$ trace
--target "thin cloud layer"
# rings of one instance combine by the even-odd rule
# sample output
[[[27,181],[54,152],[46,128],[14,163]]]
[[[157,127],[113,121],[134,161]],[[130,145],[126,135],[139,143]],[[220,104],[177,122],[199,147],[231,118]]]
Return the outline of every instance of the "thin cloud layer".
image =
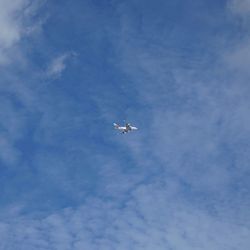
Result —
[[[229,1],[229,7],[233,12],[233,13],[243,16],[249,15],[250,13],[250,1],[248,0],[233,0]]]
[[[158,185],[141,185],[134,190],[130,199],[121,208],[114,202],[103,201],[94,199],[90,199],[86,204],[76,208],[68,208],[42,219],[36,220],[25,217],[20,217],[14,221],[1,222],[1,232],[2,238],[1,245],[1,249],[23,249],[27,248],[32,249],[46,249],[50,248],[61,249],[117,249],[155,249],[159,250],[176,248],[177,249],[218,249],[222,250],[239,248],[242,249],[247,249],[249,242],[249,229],[240,225],[236,225],[221,218],[216,217],[198,209],[187,203],[176,201],[168,191],[167,185],[164,190]]]

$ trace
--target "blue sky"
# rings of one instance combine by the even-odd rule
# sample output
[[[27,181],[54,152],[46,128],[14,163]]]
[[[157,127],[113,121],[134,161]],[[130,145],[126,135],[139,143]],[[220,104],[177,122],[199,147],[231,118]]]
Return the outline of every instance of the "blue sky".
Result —
[[[77,1],[16,0],[12,1],[0,0],[0,181],[1,185],[0,208],[0,249],[8,250],[37,249],[83,250],[102,249],[186,250],[193,249],[222,250],[249,249],[250,241],[250,144],[250,76],[248,66],[250,62],[250,0],[188,1],[95,0]],[[124,119],[139,127],[138,131],[123,136],[112,128],[112,122],[123,123]]]

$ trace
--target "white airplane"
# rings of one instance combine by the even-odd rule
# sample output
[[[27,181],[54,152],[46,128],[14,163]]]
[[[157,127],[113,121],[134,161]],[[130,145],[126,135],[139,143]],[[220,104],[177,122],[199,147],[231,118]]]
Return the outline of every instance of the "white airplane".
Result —
[[[139,128],[130,125],[129,123],[126,123],[125,126],[119,126],[118,124],[114,123],[113,124],[115,129],[122,131],[120,132],[124,134],[125,133],[127,133],[133,130],[137,130]]]

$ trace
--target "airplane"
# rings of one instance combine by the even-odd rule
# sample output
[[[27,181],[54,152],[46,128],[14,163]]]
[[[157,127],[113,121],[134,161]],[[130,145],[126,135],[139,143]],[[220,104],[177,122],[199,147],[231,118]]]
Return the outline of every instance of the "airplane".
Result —
[[[116,123],[113,123],[115,129],[122,131],[120,132],[124,134],[129,132],[133,130],[137,130],[139,128],[130,125],[129,123],[126,123],[125,126],[120,126]]]

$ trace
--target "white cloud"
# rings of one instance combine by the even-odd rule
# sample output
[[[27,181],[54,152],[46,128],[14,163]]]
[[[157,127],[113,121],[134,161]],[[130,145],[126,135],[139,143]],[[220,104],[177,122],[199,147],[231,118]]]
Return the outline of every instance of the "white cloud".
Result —
[[[233,70],[237,73],[244,74],[249,74],[249,70],[248,66],[250,62],[250,50],[249,39],[245,40],[247,41],[242,41],[226,52],[223,58],[224,62],[228,65],[229,69]]]
[[[250,0],[232,0],[228,2],[228,6],[231,14],[231,18],[234,23],[240,28],[234,39],[230,40],[230,46],[226,46],[224,50],[224,55],[222,54],[223,63],[227,65],[229,69],[234,71],[240,79],[244,78],[246,75],[249,76],[249,71],[248,67],[250,60],[250,32],[249,28],[250,20]]]
[[[149,107],[150,123],[142,125],[141,134],[123,138],[120,146],[124,145],[138,162],[140,166],[147,167],[147,162],[150,157],[154,159],[150,164],[151,169],[157,169],[156,181],[150,178],[151,184],[137,184],[143,180],[131,173],[127,174],[116,168],[119,163],[115,163],[113,169],[109,162],[100,173],[104,177],[103,186],[104,192],[115,193],[115,200],[90,199],[80,206],[53,212],[46,216],[19,215],[3,217],[0,227],[1,242],[0,249],[104,249],[142,249],[146,250],[177,249],[199,249],[230,250],[235,249],[248,250],[249,244],[248,200],[244,208],[240,199],[242,220],[236,222],[238,210],[234,202],[223,206],[223,202],[215,205],[216,214],[211,214],[195,203],[187,202],[188,196],[182,197],[181,182],[189,187],[184,192],[194,188],[196,192],[202,191],[206,194],[220,196],[227,188],[236,172],[229,168],[227,159],[220,159],[220,151],[235,144],[240,144],[241,140],[249,134],[248,126],[248,92],[233,85],[224,85],[214,79],[204,77],[198,73],[199,68],[192,69],[197,73],[178,68],[172,72],[172,62],[177,58],[167,58],[153,48],[138,46],[121,36],[121,40],[127,42],[120,44],[122,59],[121,67],[135,84],[135,89],[139,94],[138,99]],[[73,123],[68,119],[67,110],[71,107],[70,102],[65,105],[53,97],[50,104],[45,102],[39,110],[43,114],[42,125],[53,142],[51,134],[59,128],[58,124]],[[55,160],[55,154],[49,156],[51,162],[42,160],[47,156],[39,153],[40,157],[37,161],[40,173],[48,171],[46,178],[47,183],[49,176],[54,182],[63,183],[66,192],[74,183],[66,182],[68,173],[63,164],[63,159]],[[16,120],[2,114],[6,122],[3,126],[17,135],[13,138],[7,133],[12,150],[21,129]],[[55,59],[48,70],[51,76],[58,76],[65,68],[66,53]],[[248,159],[242,157],[241,149],[237,145],[236,150],[238,155],[236,161],[241,160],[236,167],[237,172],[242,173],[241,163],[248,167]],[[117,202],[117,197],[127,192],[127,196],[123,203]],[[27,93],[21,87],[13,93]],[[13,111],[13,117],[20,113],[8,104]],[[133,144],[131,138],[135,138],[139,141]],[[20,95],[29,103],[30,98]],[[224,196],[226,202],[232,196]],[[56,109],[51,109],[51,104],[56,105]],[[162,167],[159,173],[159,161]],[[57,108],[64,111],[58,113]],[[223,213],[220,217],[216,213]],[[235,209],[236,213],[229,211]],[[175,88],[171,88],[174,82]]]
[[[233,13],[240,15],[245,16],[250,14],[250,1],[248,0],[230,0],[229,3],[229,7]]]
[[[0,3],[0,22],[1,20],[0,35],[1,47],[4,48],[8,48],[12,46],[16,41],[18,41],[21,35],[23,29],[22,25],[21,12],[28,2],[27,0],[15,0],[10,2],[10,1],[1,0]]]
[[[52,61],[48,68],[47,73],[50,76],[60,76],[60,75],[65,68],[66,66],[66,59],[68,58],[68,54],[65,54],[61,55],[52,60]]]
[[[0,0],[0,67],[1,77],[0,81],[1,97],[0,126],[1,129],[0,134],[1,139],[0,142],[1,151],[0,156],[0,160],[6,164],[9,165],[17,163],[20,156],[20,152],[16,145],[17,141],[22,137],[26,130],[25,125],[27,118],[27,114],[32,108],[31,102],[32,104],[34,101],[34,88],[30,88],[29,83],[20,78],[17,72],[17,67],[25,67],[27,60],[24,51],[19,42],[20,42],[23,36],[33,34],[30,29],[34,28],[37,24],[37,22],[32,22],[31,20],[36,14],[41,2],[42,1],[19,0],[8,1]],[[22,104],[26,109],[19,108]],[[38,21],[38,26],[42,24]]]
[[[25,216],[19,216],[14,219],[6,220],[2,221],[0,228],[2,237],[1,244],[3,249],[48,249],[52,248],[66,250],[70,249],[74,250],[87,249],[118,249],[123,250],[128,249],[147,250],[180,249],[229,250],[236,249],[247,250],[249,246],[249,228],[238,224],[226,221],[223,217],[219,218],[197,208],[190,204],[183,201],[178,201],[172,194],[172,190],[168,190],[168,186],[156,184],[139,185],[131,194],[130,197],[121,208],[115,201],[103,201],[99,199],[88,199],[85,204],[74,208],[66,208],[51,214],[47,216],[38,218]]]
[[[72,53],[65,53],[53,59],[48,67],[47,71],[47,75],[51,77],[59,77],[64,70],[65,70],[66,66],[66,64],[67,60],[76,55],[73,51]]]
[[[13,55],[17,53],[16,49],[12,46],[16,45],[23,35],[24,35],[33,28],[36,24],[30,22],[29,19],[34,14],[35,10],[36,10],[34,6],[39,4],[39,1],[21,0],[5,1],[7,0],[0,0],[0,65],[8,63]],[[32,9],[34,11],[33,13],[28,9]],[[16,51],[12,54],[11,51]]]

